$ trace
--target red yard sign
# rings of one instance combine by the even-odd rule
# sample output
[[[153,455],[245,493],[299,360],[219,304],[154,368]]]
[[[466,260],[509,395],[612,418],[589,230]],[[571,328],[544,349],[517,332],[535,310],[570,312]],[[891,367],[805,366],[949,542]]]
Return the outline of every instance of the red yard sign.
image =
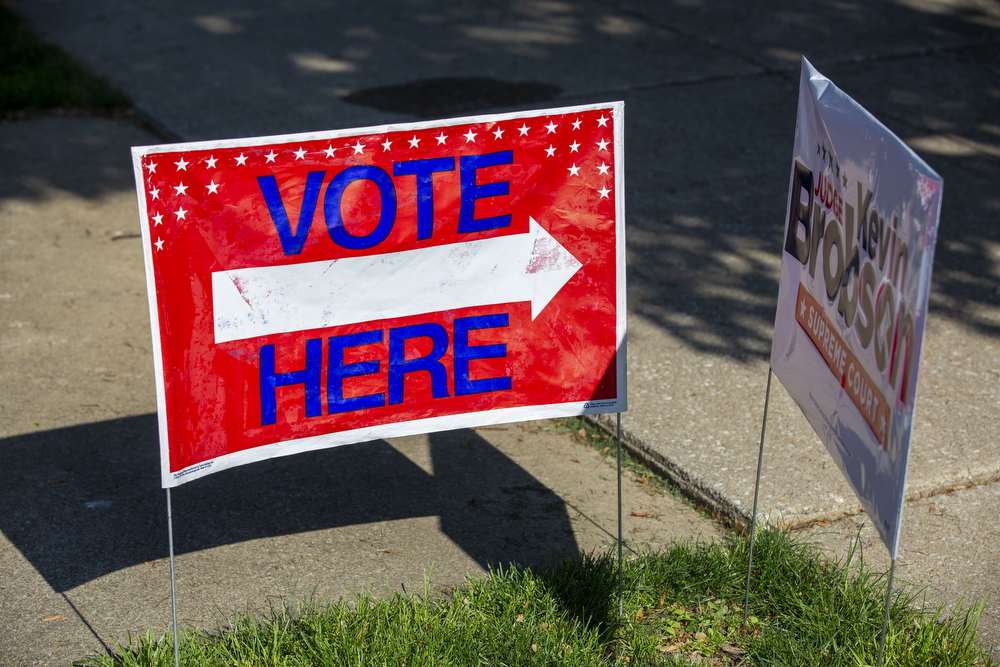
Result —
[[[528,419],[625,410],[625,316],[622,103],[318,133],[134,148],[155,357],[163,487],[171,487],[224,468],[267,458],[377,438]]]

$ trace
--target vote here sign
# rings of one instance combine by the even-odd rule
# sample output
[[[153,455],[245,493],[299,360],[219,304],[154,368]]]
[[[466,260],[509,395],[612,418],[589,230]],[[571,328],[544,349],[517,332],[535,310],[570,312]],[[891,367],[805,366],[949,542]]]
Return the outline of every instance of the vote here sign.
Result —
[[[943,187],[941,178],[889,130],[803,59],[775,326],[771,355],[771,368],[804,413],[856,493],[894,560],[897,550],[916,390]]]
[[[625,410],[625,307],[623,103],[617,103],[284,136],[133,148],[152,327],[163,487],[171,487],[232,466],[298,452],[394,436],[529,419]]]

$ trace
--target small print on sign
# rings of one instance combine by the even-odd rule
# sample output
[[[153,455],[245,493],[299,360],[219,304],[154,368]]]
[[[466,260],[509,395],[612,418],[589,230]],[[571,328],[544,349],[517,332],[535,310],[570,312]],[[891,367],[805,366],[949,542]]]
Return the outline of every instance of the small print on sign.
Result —
[[[162,481],[167,488],[245,462],[378,438],[518,420],[625,410],[623,104],[617,103],[299,135],[135,148],[133,154],[139,198],[156,362]]]

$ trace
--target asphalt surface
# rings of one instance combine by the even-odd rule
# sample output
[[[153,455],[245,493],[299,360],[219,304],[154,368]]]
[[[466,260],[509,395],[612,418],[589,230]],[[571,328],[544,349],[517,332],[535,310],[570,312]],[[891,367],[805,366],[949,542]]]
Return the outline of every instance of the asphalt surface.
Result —
[[[630,410],[622,417],[630,444],[718,514],[743,522],[752,497],[777,284],[789,161],[793,138],[800,54],[915,148],[946,181],[918,398],[900,552],[902,578],[926,584],[932,604],[990,596],[979,636],[984,646],[1000,641],[997,538],[990,528],[999,509],[1000,445],[997,427],[1000,313],[1000,198],[1000,3],[983,0],[889,1],[862,4],[818,2],[397,2],[204,5],[181,1],[142,5],[101,1],[12,3],[42,34],[118,86],[133,100],[160,139],[125,122],[58,119],[6,125],[0,198],[0,349],[11,362],[0,365],[0,447],[23,454],[15,473],[42,485],[60,477],[45,466],[66,464],[77,440],[96,443],[107,429],[139,456],[156,456],[148,441],[152,410],[148,328],[117,313],[145,306],[136,241],[111,235],[137,231],[131,175],[116,151],[130,144],[286,133],[501,110],[625,99],[626,115]],[[772,388],[761,502],[768,519],[824,532],[823,543],[840,554],[859,529],[874,560],[883,554],[853,495],[794,405],[778,384]],[[136,563],[99,558],[93,577],[48,549],[60,539],[25,527],[50,515],[8,497],[0,527],[10,544],[4,556],[43,574],[33,585],[62,595]],[[4,595],[3,619],[46,615]],[[84,261],[86,243],[103,246],[100,271]],[[48,458],[26,454],[57,440],[66,448]],[[107,535],[134,517],[123,509]],[[13,222],[23,215],[46,223],[20,227]],[[43,234],[45,244],[17,236]],[[162,521],[149,512],[134,521]]]

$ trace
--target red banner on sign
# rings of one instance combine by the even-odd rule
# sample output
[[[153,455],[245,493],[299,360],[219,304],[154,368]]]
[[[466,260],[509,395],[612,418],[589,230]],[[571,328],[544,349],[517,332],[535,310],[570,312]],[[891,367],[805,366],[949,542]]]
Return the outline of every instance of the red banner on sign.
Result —
[[[826,362],[829,369],[841,387],[847,391],[853,403],[865,420],[874,437],[885,450],[892,414],[880,390],[828,317],[820,305],[804,286],[799,284],[795,318]]]
[[[389,436],[540,417],[624,410],[624,256],[621,122],[621,103],[306,135],[135,148],[133,154],[139,192],[155,348],[164,487],[242,463],[307,450]]]

